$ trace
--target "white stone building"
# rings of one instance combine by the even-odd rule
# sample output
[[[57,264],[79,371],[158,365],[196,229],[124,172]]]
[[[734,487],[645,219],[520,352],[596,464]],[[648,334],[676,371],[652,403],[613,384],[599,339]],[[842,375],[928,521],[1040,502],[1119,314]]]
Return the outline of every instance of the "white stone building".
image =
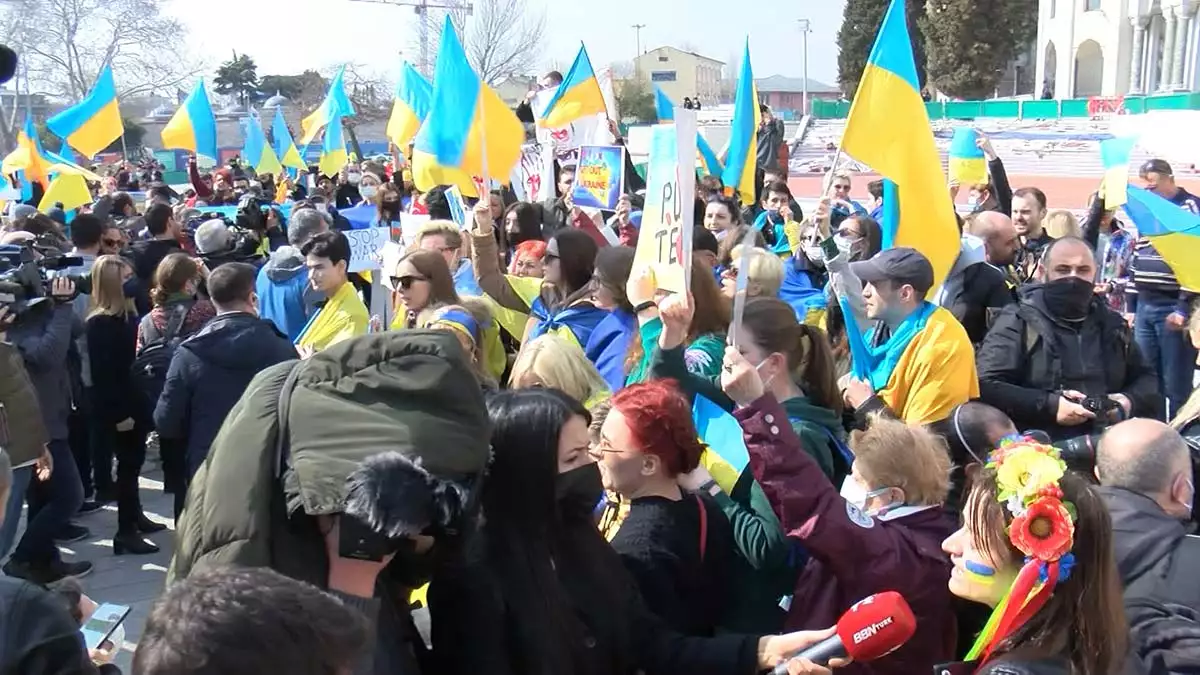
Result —
[[[1200,0],[1040,0],[1037,42],[1037,78],[1039,95],[1047,86],[1055,98],[1148,94],[1200,90]]]

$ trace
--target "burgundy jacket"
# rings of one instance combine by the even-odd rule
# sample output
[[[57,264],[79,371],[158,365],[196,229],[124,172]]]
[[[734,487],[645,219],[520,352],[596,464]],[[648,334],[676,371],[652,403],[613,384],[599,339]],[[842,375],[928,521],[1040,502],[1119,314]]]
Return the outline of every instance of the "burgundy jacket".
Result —
[[[854,663],[838,671],[844,675],[907,675],[930,672],[935,665],[955,659],[956,622],[948,586],[951,564],[940,545],[957,527],[940,506],[917,510],[898,510],[885,520],[868,516],[844,500],[808,452],[803,450],[782,406],[769,394],[733,413],[742,426],[754,476],[764,491],[788,536],[800,542],[812,556],[798,578],[785,628],[789,630],[822,629],[834,624],[854,603],[874,593],[890,590],[899,592],[911,606],[918,624],[914,637],[892,654],[870,663]]]

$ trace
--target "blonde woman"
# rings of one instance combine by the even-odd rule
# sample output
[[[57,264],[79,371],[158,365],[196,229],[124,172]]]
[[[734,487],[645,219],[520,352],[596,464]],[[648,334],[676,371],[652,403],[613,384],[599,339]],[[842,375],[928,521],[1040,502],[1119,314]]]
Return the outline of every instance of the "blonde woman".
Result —
[[[742,260],[740,248],[732,250],[732,261],[721,273],[722,294],[731,299],[735,296],[738,272],[742,265],[748,265],[748,276],[747,297],[777,297],[782,286],[785,272],[782,260],[776,255],[762,248],[752,248],[746,261]]]
[[[1076,217],[1070,211],[1059,209],[1048,211],[1044,219],[1043,224],[1046,234],[1055,239],[1066,237],[1081,237],[1081,228]]]
[[[147,424],[144,407],[129,376],[134,362],[138,323],[132,300],[124,294],[124,284],[135,276],[133,269],[122,257],[106,254],[96,260],[91,275],[93,288],[86,326],[88,356],[91,364],[93,420],[104,443],[112,450],[117,460],[117,480],[118,530],[113,539],[113,552],[118,555],[129,553],[140,555],[158,553],[158,547],[143,539],[141,535],[163,530],[166,526],[150,521],[143,513],[139,495],[138,478],[144,461]]]
[[[598,371],[578,346],[555,334],[545,334],[523,345],[510,373],[509,386],[514,389],[539,387],[559,389],[589,410],[610,397],[610,391]]]

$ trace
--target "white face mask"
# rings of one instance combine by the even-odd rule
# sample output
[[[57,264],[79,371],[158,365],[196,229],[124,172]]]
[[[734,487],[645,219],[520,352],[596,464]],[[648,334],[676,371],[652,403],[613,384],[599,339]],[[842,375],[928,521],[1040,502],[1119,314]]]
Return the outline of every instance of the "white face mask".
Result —
[[[864,509],[867,498],[867,492],[858,481],[851,476],[846,476],[840,489],[840,496],[849,503],[855,506],[860,510]]]
[[[358,173],[348,173],[347,176],[347,181],[352,185],[356,185],[360,183],[362,176]]]
[[[376,196],[378,192],[378,186],[370,185],[363,185],[359,188],[361,196],[365,199],[370,199]]]
[[[851,254],[855,242],[851,239],[840,234],[834,236],[835,243],[840,253],[847,255]]]
[[[822,247],[819,245],[815,245],[811,246],[805,246],[803,250],[806,257],[813,264],[820,266],[824,266],[824,255]]]

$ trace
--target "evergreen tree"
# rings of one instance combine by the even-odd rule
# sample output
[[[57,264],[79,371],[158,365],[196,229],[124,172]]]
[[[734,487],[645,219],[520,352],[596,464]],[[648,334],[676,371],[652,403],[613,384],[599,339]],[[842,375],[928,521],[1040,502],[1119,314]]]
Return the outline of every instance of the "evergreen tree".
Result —
[[[1011,61],[1036,36],[1038,0],[931,0],[921,25],[927,48],[929,77],[933,87],[948,95],[972,100],[989,98],[994,95],[996,86]]]
[[[843,23],[837,35],[837,43],[839,48],[838,65],[838,82],[846,98],[852,99],[879,31],[890,0],[847,0],[844,12]],[[925,77],[925,49],[923,35],[917,27],[925,12],[924,0],[907,0],[906,15],[919,83],[924,87]]]

